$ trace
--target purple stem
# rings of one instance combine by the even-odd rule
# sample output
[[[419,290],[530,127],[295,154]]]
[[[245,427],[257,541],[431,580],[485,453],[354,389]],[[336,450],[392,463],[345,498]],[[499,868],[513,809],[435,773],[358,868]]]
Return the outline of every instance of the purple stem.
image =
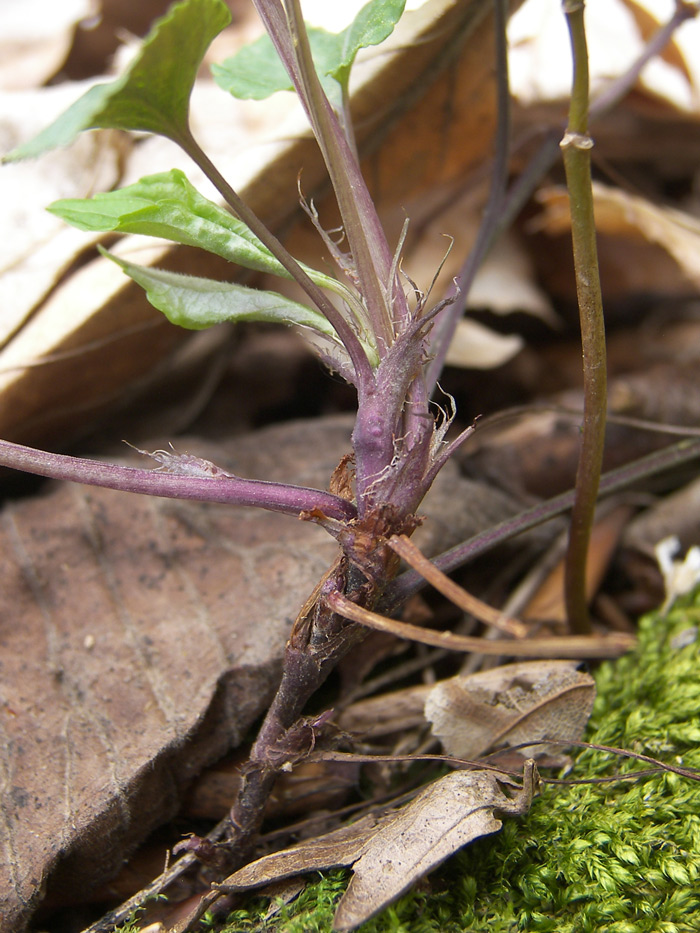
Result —
[[[508,13],[506,0],[496,0],[494,7],[495,70],[497,87],[497,121],[494,156],[489,196],[479,228],[476,241],[455,282],[451,284],[445,296],[449,303],[437,321],[429,343],[431,359],[427,375],[428,390],[432,392],[443,368],[448,350],[459,321],[463,317],[467,299],[477,273],[501,228],[499,223],[507,188],[510,150],[510,90],[506,32]]]
[[[123,491],[171,498],[186,499],[255,507],[296,516],[301,512],[317,508],[329,517],[342,521],[353,519],[356,515],[356,508],[352,503],[330,493],[310,488],[241,478],[221,472],[221,476],[197,476],[169,473],[107,463],[47,452],[0,440],[0,465],[52,478],[105,487]]]
[[[324,158],[341,214],[344,229],[359,279],[359,289],[365,300],[382,357],[393,340],[392,314],[400,321],[410,318],[408,305],[400,287],[396,284],[390,309],[386,292],[390,286],[389,278],[393,259],[373,201],[356,160],[353,150],[321,86],[313,66],[298,4],[293,0],[287,0],[285,7],[280,0],[254,0],[255,6],[288,73],[307,115]]]

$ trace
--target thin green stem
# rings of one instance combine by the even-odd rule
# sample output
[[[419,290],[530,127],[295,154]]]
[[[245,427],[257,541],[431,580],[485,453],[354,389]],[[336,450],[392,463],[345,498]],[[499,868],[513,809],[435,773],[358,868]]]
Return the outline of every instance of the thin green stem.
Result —
[[[568,126],[561,144],[569,193],[574,261],[582,340],[584,405],[581,443],[565,568],[565,600],[570,631],[577,634],[588,634],[591,629],[586,596],[586,570],[590,538],[599,486],[605,438],[607,390],[605,328],[598,265],[590,163],[592,143],[588,133],[589,89],[588,57],[584,18],[584,0],[564,0],[563,7],[570,33],[574,63],[574,74]]]
[[[537,186],[559,156],[560,150],[558,132],[547,133],[540,147],[506,195],[496,202],[494,185],[498,170],[495,166],[492,175],[492,193],[485,211],[477,242],[457,279],[460,299],[444,311],[431,339],[433,358],[429,367],[428,383],[432,391],[442,369],[450,338],[460,317],[476,273],[489,249],[511,225],[529,199]],[[688,19],[696,17],[700,11],[700,7],[682,0],[677,0],[676,10],[670,20],[661,27],[628,70],[615,81],[591,103],[589,115],[592,120],[606,113],[630,92],[646,64],[663,50],[677,28]],[[500,100],[504,72],[498,67]],[[499,106],[499,134],[503,125],[504,113]],[[449,294],[457,298],[456,290],[451,287]],[[496,153],[501,151],[497,142]],[[492,202],[498,209],[491,209]]]

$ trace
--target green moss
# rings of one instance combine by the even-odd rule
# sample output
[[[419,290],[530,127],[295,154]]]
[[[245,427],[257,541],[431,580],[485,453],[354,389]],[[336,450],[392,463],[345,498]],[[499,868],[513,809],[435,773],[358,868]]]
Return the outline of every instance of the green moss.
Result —
[[[509,933],[520,931],[550,933],[691,933],[700,929],[700,783],[664,773],[617,784],[546,787],[525,819],[507,821],[501,834],[462,851],[429,879],[430,890],[415,890],[361,928],[362,933]],[[586,738],[591,742],[624,748],[688,767],[700,768],[700,634],[692,631],[700,622],[700,592],[679,602],[666,619],[654,614],[641,621],[639,650],[623,659],[602,665],[596,674],[598,696]],[[307,888],[298,901],[265,925],[265,929],[286,933],[327,933],[347,875],[337,871]],[[644,769],[645,763],[588,750],[579,753],[571,778],[592,778]],[[226,933],[259,927],[254,911],[233,916]]]

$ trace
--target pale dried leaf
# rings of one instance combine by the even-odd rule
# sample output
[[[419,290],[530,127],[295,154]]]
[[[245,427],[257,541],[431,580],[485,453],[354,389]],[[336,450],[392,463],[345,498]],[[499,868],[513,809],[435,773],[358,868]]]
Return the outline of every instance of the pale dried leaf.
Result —
[[[594,182],[594,205],[597,232],[604,245],[601,249],[601,276],[609,281],[616,292],[624,294],[637,293],[642,294],[685,295],[700,291],[700,221],[685,212],[656,205],[642,197]],[[542,190],[537,194],[544,211],[535,221],[537,228],[555,237],[570,230],[570,215],[566,189],[557,187]]]
[[[521,312],[537,317],[552,326],[556,326],[558,319],[550,300],[536,282],[536,274],[531,260],[520,239],[510,232],[503,235],[488,254],[476,276],[468,297],[468,307],[486,309],[499,315]]]
[[[69,197],[88,197],[95,191],[111,188],[118,181],[125,140],[119,134],[102,131],[84,136],[69,149],[49,153],[41,163],[41,168],[34,162],[3,165],[0,169],[0,198],[4,206],[0,221],[0,347],[4,345],[77,256],[94,241],[95,237],[65,226],[58,218],[46,212],[45,207],[55,199]],[[0,92],[0,151],[5,152],[40,130],[85,89],[85,84],[69,87],[61,86],[14,93]]]
[[[402,266],[413,280],[425,287],[429,285],[437,269],[441,267],[433,292],[441,294],[459,272],[468,248],[475,240],[481,219],[485,189],[479,186],[478,193],[470,189],[465,196],[457,198],[451,197],[447,206],[439,212],[435,218],[423,228],[414,243],[409,236],[407,254]],[[495,244],[480,267],[467,298],[467,307],[473,309],[486,309],[498,315],[523,312],[539,318],[554,326],[558,321],[549,298],[537,284],[533,263],[520,238],[512,232],[506,232]],[[418,203],[409,215],[412,221],[419,218],[424,206]],[[440,192],[434,192],[432,198],[440,204]]]
[[[671,10],[671,3],[660,3],[653,2],[649,5],[637,0],[622,0],[625,6],[633,16],[642,38],[645,42],[649,42],[662,25],[664,17],[668,18]],[[661,52],[658,57],[672,67],[683,73],[690,84],[693,80],[693,76],[674,36]]]
[[[435,782],[402,809],[372,837],[361,857],[353,866],[353,876],[335,914],[334,929],[345,932],[353,929],[387,906],[424,876],[465,845],[501,829],[503,822],[494,814],[516,816],[528,812],[532,800],[534,762],[528,762],[526,768],[523,789],[493,772],[453,772]]]
[[[98,0],[61,0],[60,4],[52,0],[4,0],[0,7],[0,88],[11,90],[41,86],[57,72],[68,54],[77,22],[97,14]]]
[[[589,674],[578,670],[576,661],[543,661],[510,664],[470,675],[462,675],[437,683],[425,700],[425,716],[448,754],[470,760],[477,759],[488,750],[530,742],[534,743],[526,754],[539,754],[541,750],[533,746],[547,740],[563,743],[579,740],[590,715],[595,695],[594,680]]]
[[[518,335],[503,335],[491,330],[478,322],[466,318],[459,321],[447,354],[446,361],[448,365],[464,368],[481,369],[492,369],[504,364],[516,356],[524,346],[524,340]]]
[[[380,816],[369,815],[348,826],[256,861],[228,877],[220,889],[234,892],[261,886],[295,874],[339,866],[353,866],[353,876],[337,908],[333,928],[339,931],[350,931],[390,904],[420,879],[465,845],[502,829],[501,815],[518,816],[528,812],[537,783],[537,773],[533,761],[525,762],[523,787],[492,771],[456,771],[432,783],[405,806]]]
[[[498,315],[522,312],[539,318],[552,326],[556,324],[557,318],[549,299],[536,283],[533,265],[520,241],[513,234],[505,234],[493,248],[477,274],[466,301],[469,309],[483,309]],[[451,200],[448,208],[440,212],[434,221],[420,228],[420,235],[415,242],[411,242],[403,265],[414,281],[427,288],[442,262],[442,267],[433,289],[433,294],[442,294],[457,274],[475,238],[483,208],[481,196],[477,200],[471,190],[466,197]],[[488,369],[500,366],[512,359],[525,345],[519,334],[503,335],[467,317],[458,323],[447,357],[447,364],[463,368]]]
[[[50,298],[0,353],[0,436],[31,444],[41,437],[45,445],[66,442],[66,437],[85,427],[90,418],[111,403],[123,384],[154,370],[154,359],[172,352],[187,337],[187,332],[168,323],[164,317],[149,305],[142,290],[128,280],[114,264],[98,259],[82,266],[54,291]],[[149,245],[135,254],[159,261],[168,254],[168,247]],[[134,256],[134,237],[118,243],[115,252]]]
[[[43,495],[6,506],[0,517],[0,562],[2,685],[0,796],[15,802],[0,813],[0,857],[9,870],[0,879],[0,908],[14,933],[19,931],[47,888],[84,889],[115,873],[126,853],[176,810],[195,773],[236,745],[270,700],[277,683],[285,641],[297,611],[335,555],[337,546],[321,528],[285,516],[256,510],[134,496],[102,489],[57,484]],[[345,417],[285,424],[219,445],[178,438],[177,449],[242,475],[324,488],[342,456],[349,450],[352,419]],[[425,515],[437,517],[418,530],[424,551],[434,554],[446,533],[467,538],[491,520],[477,515],[468,503],[489,498],[486,490],[461,478],[455,464],[448,464],[438,477],[425,504]],[[150,449],[168,446],[163,438],[142,444]]]
[[[546,0],[528,0],[512,19],[509,28],[509,36],[512,46],[510,58],[511,86],[516,99],[529,105],[539,102],[566,99],[570,89],[571,59],[570,42],[560,5]],[[638,9],[633,13],[625,0],[589,0],[585,3],[592,90],[594,96],[615,78],[623,74],[642,51],[646,39],[640,30]],[[676,63],[658,59],[649,62],[639,78],[638,87],[664,103],[670,109],[700,113],[700,67],[697,54],[700,26],[697,22],[686,22],[673,39],[683,58],[683,67],[678,67]],[[637,0],[636,7],[646,8],[660,23],[669,19],[673,11],[673,4],[667,0]]]

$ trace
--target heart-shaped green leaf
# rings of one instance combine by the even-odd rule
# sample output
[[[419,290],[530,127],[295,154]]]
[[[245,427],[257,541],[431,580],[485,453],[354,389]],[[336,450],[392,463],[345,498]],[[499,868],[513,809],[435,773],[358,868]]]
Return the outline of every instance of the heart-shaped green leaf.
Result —
[[[371,0],[359,12],[353,23],[337,34],[316,27],[308,27],[309,40],[316,69],[328,96],[332,99],[337,96],[337,85],[346,86],[351,66],[360,48],[381,43],[390,35],[404,10],[406,0]],[[292,90],[292,83],[268,36],[264,36],[222,63],[211,67],[216,83],[235,97],[246,99],[263,99],[280,90]]]
[[[31,140],[8,153],[2,161],[14,161],[37,156],[50,149],[70,144],[81,131],[98,127],[150,132],[179,141],[188,135],[189,99],[198,69],[211,42],[230,21],[231,15],[223,0],[182,0],[171,8],[166,15],[156,22],[127,71],[114,82],[94,86],[47,128]]]

